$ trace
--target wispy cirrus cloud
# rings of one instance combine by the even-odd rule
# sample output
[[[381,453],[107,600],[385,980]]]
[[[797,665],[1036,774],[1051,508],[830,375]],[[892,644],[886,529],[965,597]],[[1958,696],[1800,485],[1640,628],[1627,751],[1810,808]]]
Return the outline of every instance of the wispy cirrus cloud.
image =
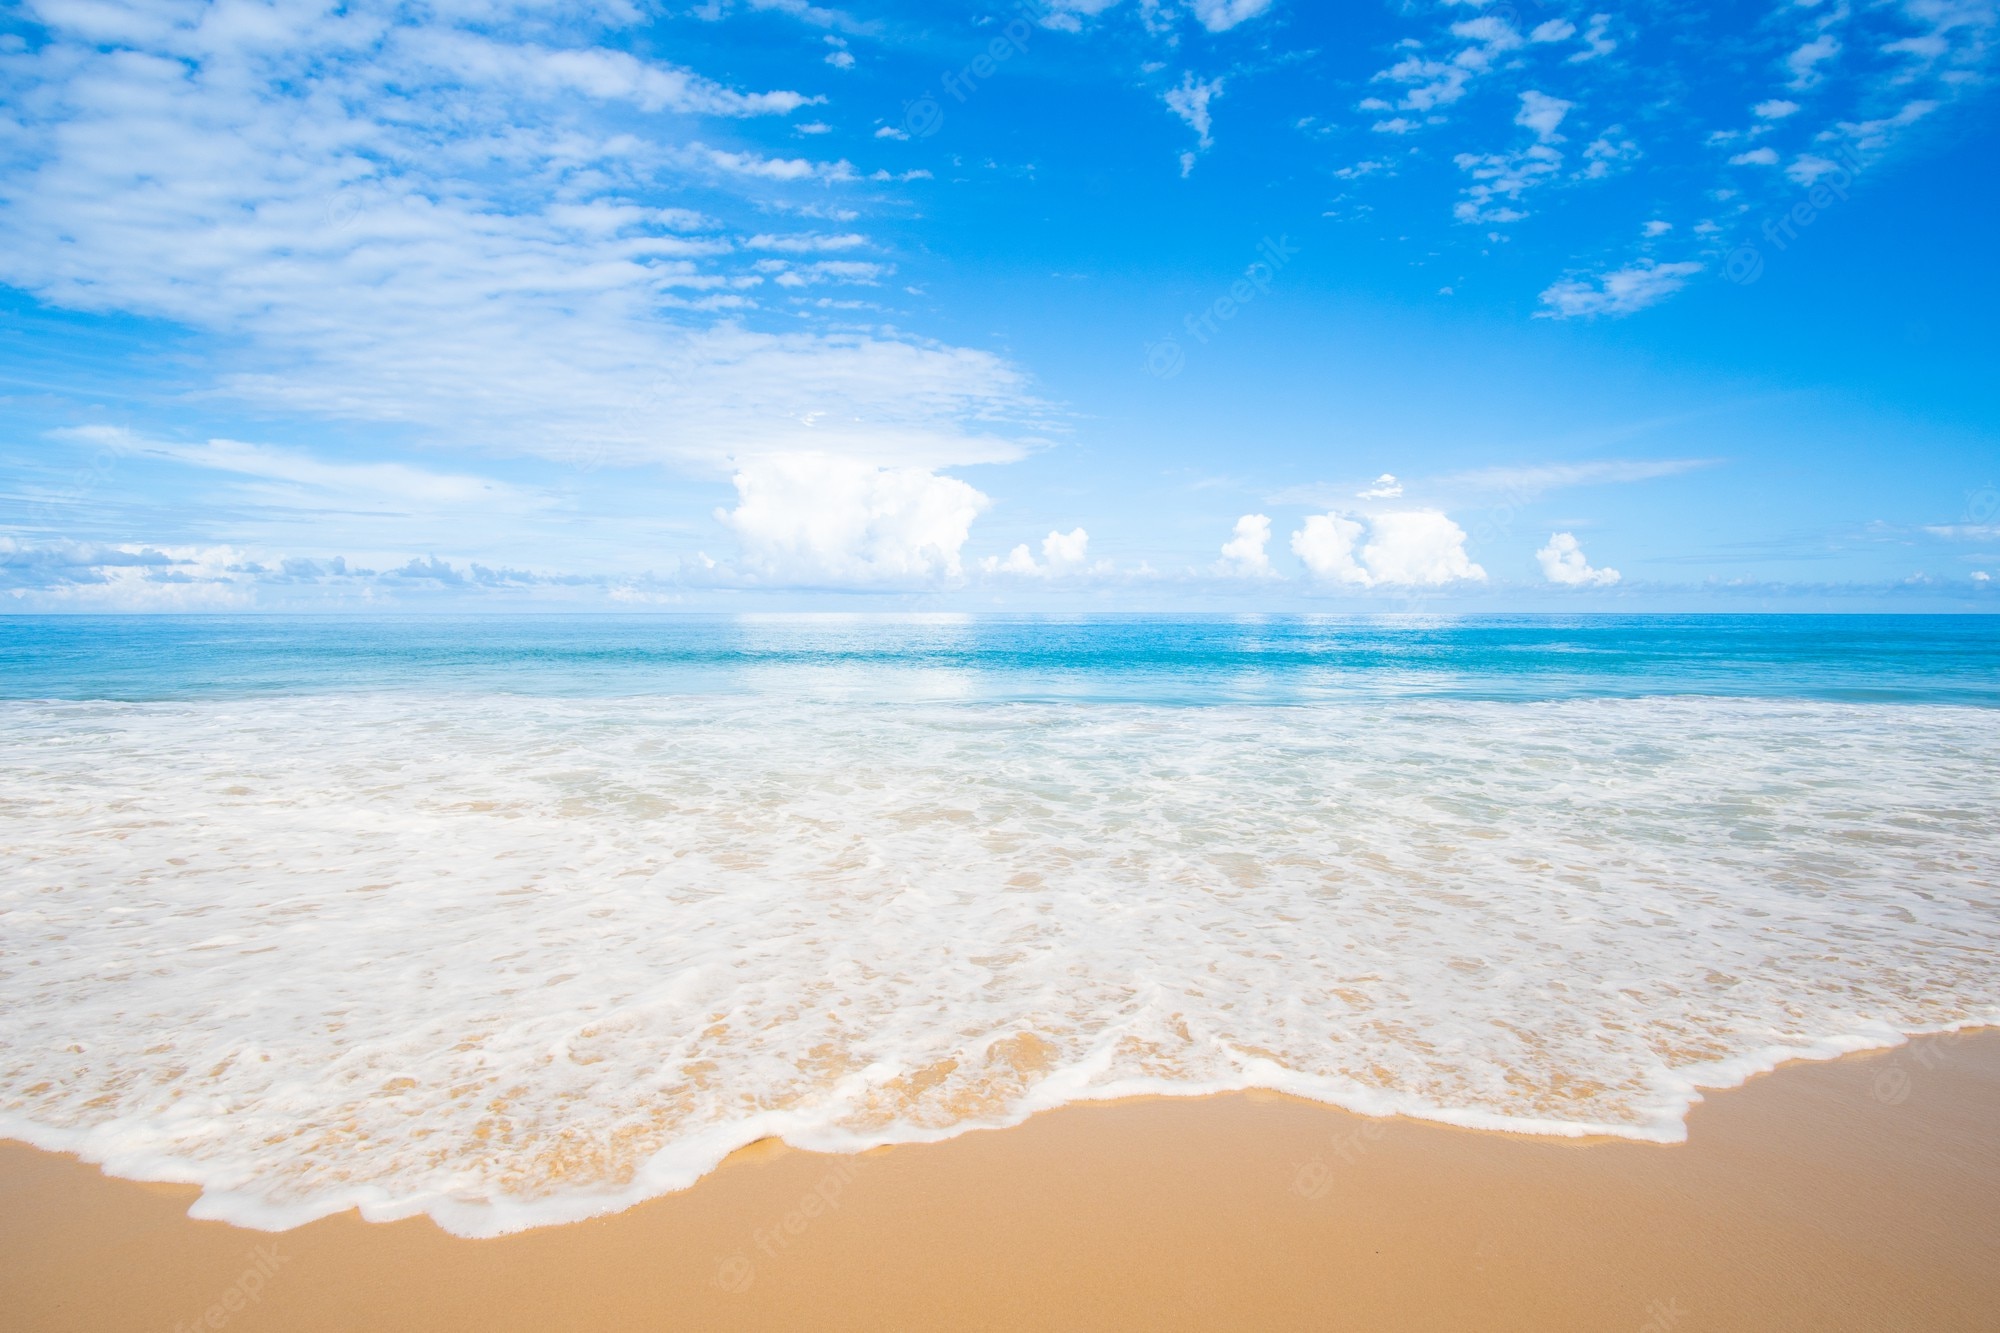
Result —
[[[1521,501],[1558,490],[1581,486],[1632,483],[1679,475],[1720,464],[1718,459],[1682,458],[1674,459],[1606,459],[1482,468],[1448,474],[1435,480],[1436,488],[1457,493],[1501,494]]]
[[[365,1],[335,10],[273,10],[260,26],[160,17],[141,7],[50,8],[45,45],[9,56],[4,71],[15,119],[0,149],[0,279],[61,307],[162,318],[208,334],[209,392],[275,410],[389,426],[398,437],[492,453],[660,464],[725,476],[733,459],[801,450],[922,467],[1017,457],[1042,414],[1019,370],[993,354],[914,338],[891,327],[802,320],[797,306],[766,314],[766,302],[784,287],[878,283],[884,265],[829,262],[761,269],[753,253],[833,247],[825,236],[774,234],[768,220],[789,207],[829,213],[824,196],[858,181],[860,167],[765,150],[755,140],[817,97],[794,90],[745,90],[601,44],[630,14],[580,12],[556,23],[534,5],[492,7],[474,19]],[[740,231],[719,215],[733,210],[756,220]],[[654,113],[642,128],[618,108]]]

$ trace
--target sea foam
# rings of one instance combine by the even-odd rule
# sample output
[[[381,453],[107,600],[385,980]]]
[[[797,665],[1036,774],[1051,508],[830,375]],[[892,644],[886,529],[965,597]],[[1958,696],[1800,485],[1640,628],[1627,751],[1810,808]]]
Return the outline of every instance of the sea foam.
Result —
[[[1990,709],[1760,699],[1380,700],[1311,706],[1166,706],[787,696],[568,698],[402,693],[133,702],[0,703],[0,1012],[0,1133],[83,1155],[117,1175],[200,1184],[196,1215],[278,1229],[353,1206],[375,1220],[427,1213],[455,1233],[483,1236],[610,1211],[693,1182],[735,1148],[766,1135],[828,1151],[940,1138],[1079,1099],[1265,1086],[1356,1109],[1538,1133],[1678,1140],[1699,1087],[1728,1086],[1783,1059],[1897,1043],[1904,1034],[1999,1020],[1999,732]]]

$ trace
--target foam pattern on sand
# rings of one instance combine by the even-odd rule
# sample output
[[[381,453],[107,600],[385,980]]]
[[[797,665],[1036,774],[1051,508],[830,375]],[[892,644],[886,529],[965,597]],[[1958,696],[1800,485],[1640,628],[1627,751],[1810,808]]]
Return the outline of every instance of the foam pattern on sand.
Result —
[[[762,696],[559,699],[439,694],[0,706],[0,1132],[95,1159],[117,1174],[202,1184],[197,1214],[277,1228],[358,1204],[373,1219],[424,1213],[475,1236],[604,1212],[692,1182],[734,1148],[768,1134],[822,1150],[937,1138],[1081,1098],[1263,1086],[1357,1108],[1538,1132],[1678,1139],[1697,1086],[1729,1085],[1792,1054],[1825,1055],[2000,1016],[1999,732],[1990,709],[1771,700],[1388,701],[1315,707],[847,701]]]

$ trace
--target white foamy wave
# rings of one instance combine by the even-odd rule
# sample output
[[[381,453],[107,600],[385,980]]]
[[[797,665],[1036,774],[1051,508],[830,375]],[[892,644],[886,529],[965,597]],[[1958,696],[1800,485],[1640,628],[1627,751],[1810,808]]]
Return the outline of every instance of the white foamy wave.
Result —
[[[771,697],[565,700],[409,696],[0,705],[0,1008],[0,1133],[83,1154],[121,1176],[200,1183],[199,1215],[280,1228],[355,1205],[376,1220],[426,1212],[458,1234],[486,1235],[608,1211],[691,1182],[737,1146],[769,1134],[821,1150],[937,1138],[1080,1098],[1268,1086],[1362,1110],[1537,1132],[1678,1140],[1697,1087],[1729,1085],[1782,1059],[1892,1043],[1905,1033],[2000,1019],[1996,718],[1979,709],[1671,699],[1278,707],[815,702]]]

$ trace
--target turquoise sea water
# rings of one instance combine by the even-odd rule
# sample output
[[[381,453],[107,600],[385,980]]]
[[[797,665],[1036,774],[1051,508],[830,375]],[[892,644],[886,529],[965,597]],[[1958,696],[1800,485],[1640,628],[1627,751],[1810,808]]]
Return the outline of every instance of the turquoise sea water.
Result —
[[[0,697],[139,700],[326,691],[486,689],[504,693],[602,695],[799,688],[856,691],[876,695],[954,693],[979,698],[1148,702],[1299,701],[1376,696],[1527,700],[1598,696],[1695,695],[2000,705],[2000,616],[1209,617],[823,616],[655,618],[373,619],[230,617],[0,618]]]
[[[278,1228],[350,1207],[483,1235],[602,1213],[693,1182],[731,1150],[768,1134],[827,1151],[935,1139],[1083,1098],[1271,1087],[1356,1109],[1543,1134],[1679,1139],[1691,1103],[1790,1057],[1824,1057],[2000,1015],[2000,618],[1013,618],[825,616],[564,620],[15,619],[0,621],[0,1134],[85,1155],[121,1176],[199,1182],[198,1214]]]

